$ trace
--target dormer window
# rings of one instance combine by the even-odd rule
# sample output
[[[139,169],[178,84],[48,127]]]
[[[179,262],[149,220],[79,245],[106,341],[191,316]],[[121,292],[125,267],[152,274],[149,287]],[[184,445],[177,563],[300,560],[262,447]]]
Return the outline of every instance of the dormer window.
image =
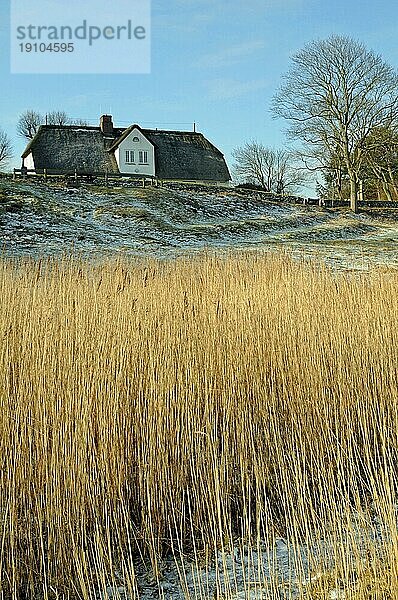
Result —
[[[136,136],[134,137],[133,138],[133,142],[138,142],[141,140]]]

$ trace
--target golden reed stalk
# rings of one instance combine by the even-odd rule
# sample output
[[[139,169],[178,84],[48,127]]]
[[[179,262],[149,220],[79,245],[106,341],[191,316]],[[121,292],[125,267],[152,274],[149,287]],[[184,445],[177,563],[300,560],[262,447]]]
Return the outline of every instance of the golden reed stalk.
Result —
[[[162,577],[162,557],[171,552],[199,565],[220,550],[273,543],[275,536],[284,536],[295,547],[330,541],[335,565],[308,585],[300,583],[303,597],[327,598],[326,590],[342,581],[352,598],[395,598],[398,550],[395,511],[397,475],[398,376],[398,272],[378,269],[364,275],[331,273],[324,267],[270,254],[233,254],[225,257],[204,256],[167,262],[117,260],[94,264],[75,259],[0,261],[0,348],[0,579],[3,598],[91,598],[122,582],[132,597],[139,597],[135,568],[141,560],[150,564],[155,581]],[[380,560],[378,542],[368,539],[367,562],[359,554],[353,514],[364,532],[369,514],[379,518],[384,559]],[[277,583],[263,580],[269,598],[277,597]],[[365,579],[386,596],[368,596]],[[357,583],[347,581],[354,568]],[[205,592],[198,590],[194,597],[208,598]],[[321,561],[314,557],[314,573]]]

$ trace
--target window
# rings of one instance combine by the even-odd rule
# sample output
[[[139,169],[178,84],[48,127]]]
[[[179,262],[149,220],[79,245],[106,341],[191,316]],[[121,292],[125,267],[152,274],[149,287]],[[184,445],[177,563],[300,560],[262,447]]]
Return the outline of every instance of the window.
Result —
[[[133,140],[133,142],[139,142],[140,141],[138,137],[134,137]]]
[[[148,151],[139,151],[139,163],[142,164],[148,164]]]
[[[135,162],[135,158],[134,154],[135,154],[134,150],[126,150],[125,156],[125,160],[126,164],[134,164]]]

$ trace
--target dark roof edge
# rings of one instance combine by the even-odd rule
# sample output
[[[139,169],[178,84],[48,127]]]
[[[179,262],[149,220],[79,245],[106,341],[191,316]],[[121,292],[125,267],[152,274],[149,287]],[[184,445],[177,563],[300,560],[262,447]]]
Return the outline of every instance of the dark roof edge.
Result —
[[[34,136],[27,145],[24,151],[21,156],[23,159],[27,157],[30,153],[30,151],[36,140],[41,132],[43,126],[40,126]]]
[[[108,150],[108,152],[112,152],[116,150],[121,143],[134,129],[138,129],[151,145],[154,146],[154,145],[146,136],[143,129],[137,124],[133,124],[126,129],[125,130],[122,134],[122,135],[117,138]]]

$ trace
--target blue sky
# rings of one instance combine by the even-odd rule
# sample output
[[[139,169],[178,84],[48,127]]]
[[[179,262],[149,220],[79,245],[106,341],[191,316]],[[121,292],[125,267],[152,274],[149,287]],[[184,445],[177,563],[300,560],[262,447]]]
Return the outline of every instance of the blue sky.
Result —
[[[16,125],[19,115],[28,108],[44,113],[61,108],[72,116],[88,120],[90,124],[97,124],[101,113],[112,113],[116,125],[123,126],[136,122],[143,126],[173,129],[191,129],[193,121],[202,132],[221,149],[232,167],[231,151],[251,138],[277,148],[286,145],[283,121],[273,119],[269,110],[272,97],[289,65],[289,57],[309,41],[335,34],[345,34],[360,40],[380,54],[394,66],[398,66],[398,45],[396,41],[396,22],[398,7],[392,0],[152,0],[152,67],[149,75],[11,75],[9,64],[9,0],[0,0],[0,82],[0,127],[8,132],[14,143],[15,157],[13,164],[17,166],[25,143],[16,133]],[[61,3],[68,9],[68,2]]]

